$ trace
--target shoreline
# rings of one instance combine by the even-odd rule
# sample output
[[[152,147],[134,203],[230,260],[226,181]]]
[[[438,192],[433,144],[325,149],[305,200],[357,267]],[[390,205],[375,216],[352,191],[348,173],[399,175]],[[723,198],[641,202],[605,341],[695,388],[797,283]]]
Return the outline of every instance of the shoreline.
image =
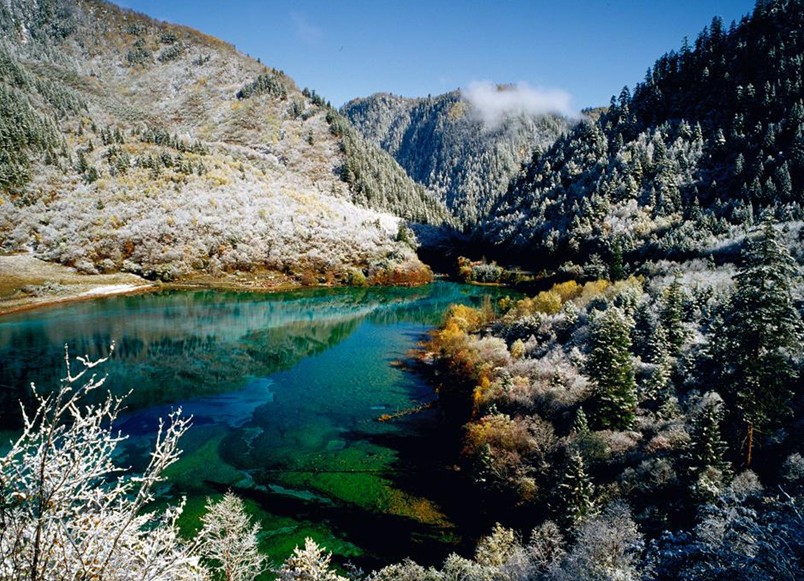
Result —
[[[44,307],[120,294],[132,294],[151,291],[156,285],[135,275],[126,273],[98,274],[92,275],[79,273],[74,268],[41,260],[30,254],[0,255],[0,316]]]
[[[76,293],[69,293],[62,295],[58,295],[24,298],[19,299],[18,303],[6,307],[0,300],[0,318],[8,315],[67,304],[88,301],[100,298],[115,296],[145,294],[159,289],[159,285],[148,283],[136,286],[130,285],[107,285]]]
[[[106,297],[142,294],[167,290],[216,290],[241,292],[277,293],[309,288],[332,288],[349,285],[327,284],[306,285],[276,271],[229,273],[218,277],[197,273],[172,282],[154,282],[129,273],[95,274],[81,274],[71,267],[44,261],[29,254],[0,255],[0,317],[17,313]]]

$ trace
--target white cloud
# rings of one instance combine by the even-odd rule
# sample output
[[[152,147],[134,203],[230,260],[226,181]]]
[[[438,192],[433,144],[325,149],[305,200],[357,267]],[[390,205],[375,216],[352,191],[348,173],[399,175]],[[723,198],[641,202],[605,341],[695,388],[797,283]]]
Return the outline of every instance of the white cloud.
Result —
[[[557,89],[544,89],[534,88],[524,83],[516,85],[499,85],[488,82],[474,82],[467,88],[462,89],[462,97],[473,107],[474,111],[484,123],[493,126],[498,124],[508,117],[521,114],[536,115],[551,113],[555,113],[570,117],[577,117],[579,113],[571,106],[572,96],[565,91]]]
[[[305,15],[300,13],[294,12],[291,15],[295,28],[297,36],[309,47],[314,48],[318,46],[323,37],[323,32],[321,28],[311,23]]]

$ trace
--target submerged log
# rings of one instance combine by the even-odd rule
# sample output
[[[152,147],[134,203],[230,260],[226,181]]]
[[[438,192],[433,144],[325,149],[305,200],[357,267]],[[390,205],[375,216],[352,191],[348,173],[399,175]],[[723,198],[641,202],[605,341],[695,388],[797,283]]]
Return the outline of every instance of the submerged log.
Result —
[[[391,414],[383,414],[377,418],[377,421],[382,423],[418,413],[425,410],[432,408],[436,401],[431,402],[425,403],[398,411]]]

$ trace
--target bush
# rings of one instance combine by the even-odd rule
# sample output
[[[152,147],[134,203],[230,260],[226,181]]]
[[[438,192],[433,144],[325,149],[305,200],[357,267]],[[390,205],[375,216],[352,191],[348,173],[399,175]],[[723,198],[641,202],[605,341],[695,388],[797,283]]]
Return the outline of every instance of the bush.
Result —
[[[0,541],[0,578],[60,579],[67,578],[149,578],[157,573],[163,578],[199,576],[202,572],[192,545],[180,540],[176,523],[184,504],[169,507],[160,514],[143,510],[155,499],[155,487],[163,480],[162,474],[179,456],[178,442],[189,426],[189,420],[174,411],[165,424],[161,422],[150,464],[142,475],[130,478],[114,461],[117,445],[125,438],[112,430],[112,425],[121,410],[122,399],[109,395],[99,405],[86,404],[87,396],[103,388],[105,378],[97,378],[91,370],[108,359],[93,360],[76,358],[83,368],[74,375],[69,355],[65,353],[66,377],[59,390],[46,395],[33,388],[36,407],[32,414],[24,413],[23,432],[0,462],[0,521],[3,525]]]
[[[477,282],[488,283],[496,283],[500,281],[504,270],[493,262],[492,264],[481,264],[472,267],[471,274],[471,279]]]

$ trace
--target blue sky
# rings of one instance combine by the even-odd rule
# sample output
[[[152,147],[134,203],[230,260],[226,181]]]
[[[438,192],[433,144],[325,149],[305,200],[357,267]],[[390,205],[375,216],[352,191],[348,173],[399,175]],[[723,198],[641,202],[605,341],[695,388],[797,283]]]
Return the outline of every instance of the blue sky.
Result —
[[[693,40],[716,14],[728,25],[753,9],[753,0],[463,0],[122,0],[117,3],[162,20],[191,26],[235,44],[238,49],[292,76],[300,87],[310,87],[337,107],[352,98],[385,91],[405,96],[435,95],[481,82],[526,84],[529,88],[564,92],[574,109],[607,104],[612,95],[642,79],[648,67],[664,52],[680,47],[684,35]]]

